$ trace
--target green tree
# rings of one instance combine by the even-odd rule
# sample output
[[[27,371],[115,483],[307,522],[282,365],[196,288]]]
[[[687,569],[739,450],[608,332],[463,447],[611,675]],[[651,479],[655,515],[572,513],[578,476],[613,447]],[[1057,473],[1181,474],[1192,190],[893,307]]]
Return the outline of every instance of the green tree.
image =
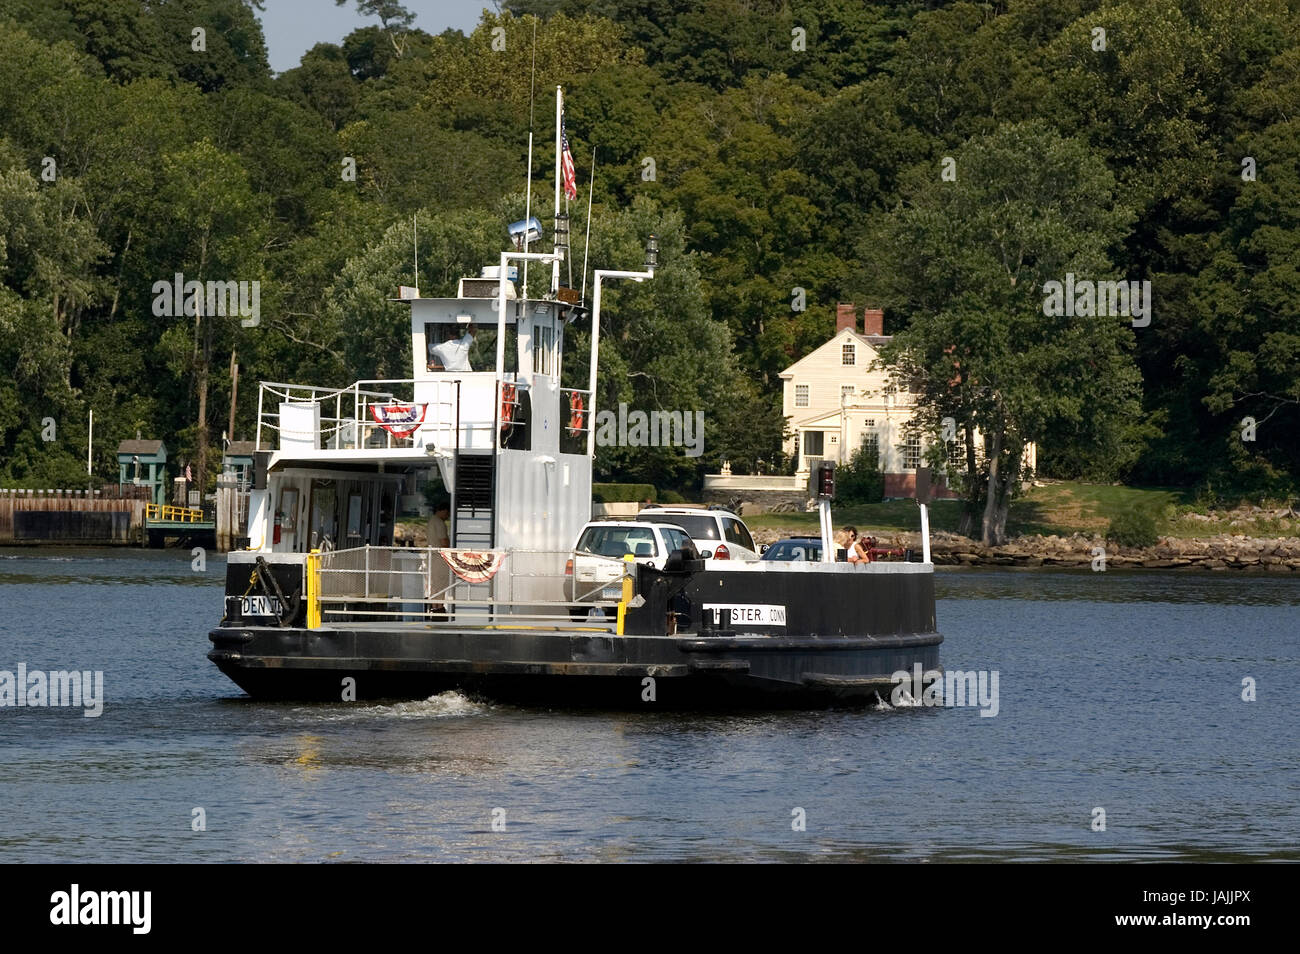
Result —
[[[917,393],[916,428],[937,435],[944,417],[951,417],[965,434],[968,481],[966,495],[971,514],[982,508],[981,536],[988,545],[1003,542],[1008,506],[1020,483],[1022,454],[1028,441],[1048,442],[1065,427],[1089,417],[1093,428],[1122,428],[1138,411],[1139,378],[1131,360],[1132,331],[1117,318],[1045,316],[1045,283],[1064,280],[1067,272],[1099,280],[1113,277],[1107,252],[1123,234],[1131,215],[1115,198],[1113,178],[1101,160],[1076,141],[1060,138],[1040,122],[1002,127],[990,136],[974,138],[957,152],[958,181],[945,183],[932,166],[918,168],[908,183],[905,202],[885,219],[864,252],[890,303],[910,315],[910,323],[882,352],[900,382]],[[974,436],[977,428],[989,446],[985,462],[978,465]]]
[[[847,503],[878,503],[884,498],[884,477],[879,464],[879,453],[875,443],[864,439],[861,445],[854,450],[848,462],[836,469],[835,479],[836,501]]]
[[[810,299],[837,274],[834,261],[812,250],[817,212],[805,194],[806,178],[797,165],[792,131],[805,111],[815,108],[819,99],[781,76],[748,81],[740,88],[683,101],[672,110],[646,154],[659,157],[659,189],[683,210],[691,248],[699,252],[713,317],[726,321],[739,348],[742,366],[764,390],[775,388],[775,377],[790,361],[800,313],[791,311],[794,287],[811,290]]]
[[[164,156],[154,220],[158,231],[151,250],[153,260],[167,267],[158,280],[168,281],[178,271],[189,281],[262,282],[262,237],[268,209],[265,201],[254,194],[239,160],[206,140]],[[256,327],[243,327],[240,316],[205,314],[206,306],[190,314],[167,318],[158,346],[174,373],[191,381],[196,404],[193,429],[185,433],[196,457],[196,479],[201,487],[207,487],[208,460],[212,445],[209,407],[215,369],[225,368],[230,353],[244,337],[257,335]],[[274,311],[274,298],[261,300],[261,307]]]
[[[323,118],[332,130],[337,131],[354,118],[360,99],[358,84],[342,48],[336,44],[318,43],[301,58],[300,65],[281,74],[275,82],[286,95],[313,110]]]

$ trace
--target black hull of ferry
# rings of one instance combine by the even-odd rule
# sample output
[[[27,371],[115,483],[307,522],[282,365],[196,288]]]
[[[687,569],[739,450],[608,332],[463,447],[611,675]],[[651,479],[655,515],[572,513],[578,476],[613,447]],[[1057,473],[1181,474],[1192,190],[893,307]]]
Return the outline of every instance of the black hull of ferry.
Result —
[[[872,637],[796,638],[752,636],[649,637],[577,632],[505,632],[254,628],[212,630],[210,660],[255,700],[343,702],[345,685],[354,691],[356,700],[421,699],[450,689],[507,703],[561,707],[708,709],[853,706],[889,699],[895,671],[938,670],[940,634],[926,633]]]
[[[333,621],[309,630],[302,600],[284,625],[239,615],[247,570],[233,570],[228,578],[226,619],[210,633],[212,662],[255,699],[342,701],[346,678],[359,700],[423,698],[452,689],[507,702],[565,707],[666,708],[808,707],[866,704],[891,697],[894,673],[938,670],[941,638],[935,625],[933,572],[918,566],[881,566],[855,573],[847,564],[823,570],[815,567],[756,570],[667,572],[638,565],[634,582],[639,599],[628,605],[622,635],[604,628],[508,626],[509,616],[498,617],[498,625],[460,628],[446,622],[377,624]],[[275,567],[283,594],[293,593],[295,568]]]

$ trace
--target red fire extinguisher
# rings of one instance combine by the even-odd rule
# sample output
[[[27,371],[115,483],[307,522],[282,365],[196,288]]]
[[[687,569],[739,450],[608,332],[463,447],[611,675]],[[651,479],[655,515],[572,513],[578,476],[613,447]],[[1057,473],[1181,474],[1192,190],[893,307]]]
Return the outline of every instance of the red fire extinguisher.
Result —
[[[277,512],[274,519],[273,538],[273,544],[279,544],[281,541],[281,514]]]

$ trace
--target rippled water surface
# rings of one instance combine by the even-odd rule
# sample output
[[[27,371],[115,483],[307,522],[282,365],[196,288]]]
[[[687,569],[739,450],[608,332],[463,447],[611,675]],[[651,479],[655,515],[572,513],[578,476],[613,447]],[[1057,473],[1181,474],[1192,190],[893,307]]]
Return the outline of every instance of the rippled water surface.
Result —
[[[938,570],[944,667],[999,672],[999,714],[988,719],[976,707],[728,714],[617,713],[518,709],[452,695],[386,705],[301,705],[252,703],[206,660],[207,631],[219,616],[224,562],[213,556],[205,573],[192,571],[189,551],[0,549],[0,670],[103,670],[106,702],[98,719],[74,709],[0,707],[0,861],[163,861],[1204,859],[1300,859],[1300,746],[1296,732],[1300,679],[1300,580],[1218,574]],[[1241,700],[1246,678],[1256,681],[1257,701]],[[206,831],[191,831],[194,808],[203,808]],[[794,809],[803,809],[807,831],[792,831]],[[1091,830],[1097,808],[1105,810],[1106,831]]]

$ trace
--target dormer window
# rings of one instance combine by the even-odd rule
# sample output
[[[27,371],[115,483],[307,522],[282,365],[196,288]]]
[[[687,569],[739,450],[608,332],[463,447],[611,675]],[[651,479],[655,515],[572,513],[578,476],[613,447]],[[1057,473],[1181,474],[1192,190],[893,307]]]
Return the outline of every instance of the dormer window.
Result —
[[[856,346],[852,343],[845,343],[842,347],[842,366],[854,366],[856,363]]]

